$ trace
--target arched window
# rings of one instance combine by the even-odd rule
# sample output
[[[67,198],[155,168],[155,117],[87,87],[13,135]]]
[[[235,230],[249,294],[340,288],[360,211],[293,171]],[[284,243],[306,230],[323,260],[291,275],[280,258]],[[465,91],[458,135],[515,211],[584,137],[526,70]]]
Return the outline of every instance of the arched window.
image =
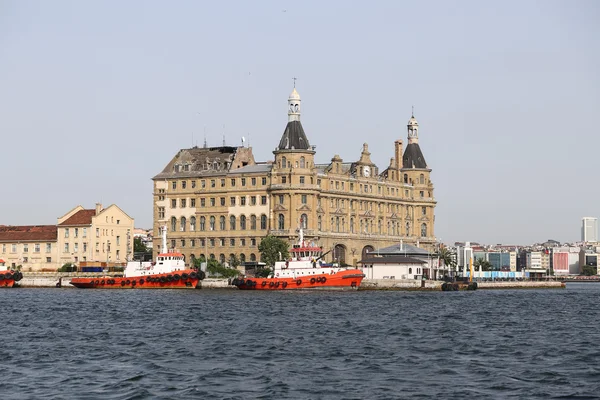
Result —
[[[260,220],[260,229],[262,230],[266,230],[267,228],[267,219],[266,215],[262,214]]]
[[[340,219],[341,218],[337,217],[336,218],[335,224],[336,222],[335,230],[336,232],[340,232]]]
[[[404,183],[407,184],[408,182],[408,175],[406,174],[404,174]]]
[[[351,218],[350,221],[350,233],[354,233],[354,218]]]
[[[412,268],[409,268],[409,274],[412,274]]]
[[[205,229],[206,218],[203,216],[201,217],[200,218],[200,231],[205,231],[206,227]]]
[[[226,220],[225,216],[220,216],[219,221],[220,219],[220,230],[222,230],[222,231],[226,230]]]
[[[246,217],[245,215],[241,215],[240,218],[240,229],[242,230],[246,230]]]
[[[329,230],[333,232],[334,230],[334,218],[332,217],[330,221],[330,225]]]
[[[215,229],[215,218],[216,217],[212,216],[210,218],[210,224],[209,229],[212,231],[216,230]]]
[[[241,263],[245,263],[246,261],[246,257],[244,253],[241,253],[239,256],[239,258]]]
[[[251,215],[250,220],[250,229],[252,230],[256,230],[257,228],[257,220],[256,215]]]
[[[303,229],[307,229],[308,221],[308,219],[307,214],[303,214],[302,213],[300,223],[301,221],[301,226]]]
[[[419,181],[420,184],[424,184],[425,182],[424,174],[420,174]]]
[[[221,253],[219,256],[219,261],[221,264],[225,263],[225,255]]]
[[[360,228],[359,233],[363,233],[365,232],[364,227],[363,221],[361,218],[359,225],[360,223]]]
[[[382,232],[382,221],[380,218],[378,221],[378,233],[381,234]]]
[[[256,255],[253,253],[251,253],[250,256],[250,260],[251,262],[255,262],[256,260]]]
[[[229,257],[229,261],[228,261],[231,267],[235,263],[236,259],[236,257],[234,253],[230,253]]]
[[[427,225],[426,223],[422,223],[421,228],[421,237],[427,237]]]
[[[233,215],[231,215],[230,218],[230,230],[236,230],[236,217]]]
[[[303,155],[300,159],[300,168],[305,168],[305,158]]]
[[[186,219],[185,217],[181,217],[180,224],[180,230],[183,232],[187,231],[186,230]]]
[[[195,231],[196,229],[196,217],[194,216],[193,215],[190,219],[190,231]]]
[[[342,232],[346,232],[345,219],[346,218],[342,218],[341,221],[341,228]]]
[[[177,230],[177,219],[175,217],[171,217],[171,231],[174,232]]]
[[[283,229],[285,228],[285,218],[283,214],[279,214],[278,217],[278,229],[282,230]]]
[[[215,259],[215,255],[214,254],[210,254],[210,259],[213,260]]]

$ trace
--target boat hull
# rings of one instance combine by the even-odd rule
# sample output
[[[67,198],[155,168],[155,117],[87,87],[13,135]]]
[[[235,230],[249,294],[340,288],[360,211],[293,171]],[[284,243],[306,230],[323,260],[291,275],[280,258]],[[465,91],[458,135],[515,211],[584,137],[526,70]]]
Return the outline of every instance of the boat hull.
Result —
[[[145,276],[131,277],[90,277],[74,278],[69,283],[77,288],[86,289],[194,289],[199,288],[204,273],[191,270],[187,270],[174,273],[168,273]]]
[[[16,282],[22,279],[22,273],[19,271],[0,271],[0,288],[4,287],[7,288],[11,288],[17,286]]]
[[[294,278],[258,278],[236,279],[231,283],[236,286],[241,290],[354,290],[358,289],[365,275],[359,270],[345,270],[332,274],[320,274],[310,275]]]

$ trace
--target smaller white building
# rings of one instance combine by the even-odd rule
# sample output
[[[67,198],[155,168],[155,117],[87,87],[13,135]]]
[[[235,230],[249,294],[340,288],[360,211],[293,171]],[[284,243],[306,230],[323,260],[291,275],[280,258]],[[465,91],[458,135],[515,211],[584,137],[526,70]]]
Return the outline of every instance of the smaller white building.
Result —
[[[413,279],[415,280],[422,279],[424,270],[427,266],[427,262],[415,258],[402,256],[375,256],[363,259],[358,263],[362,264],[362,269],[366,279]]]

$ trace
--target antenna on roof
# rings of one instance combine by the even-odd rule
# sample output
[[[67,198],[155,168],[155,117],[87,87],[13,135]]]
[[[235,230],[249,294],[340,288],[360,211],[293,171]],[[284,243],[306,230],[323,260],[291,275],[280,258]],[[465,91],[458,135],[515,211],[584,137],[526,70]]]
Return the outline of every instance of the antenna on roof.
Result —
[[[225,134],[225,126],[223,123],[223,143],[222,143],[224,147],[226,145]]]
[[[207,144],[206,131],[206,125],[204,125],[204,148],[207,148]]]
[[[245,137],[243,136],[241,137],[242,147],[244,147]]]
[[[292,78],[294,83],[293,82],[294,87],[293,85],[294,89],[296,86],[296,81],[297,79],[298,78],[294,77]]]
[[[411,115],[414,119],[414,104],[412,107],[412,113]]]

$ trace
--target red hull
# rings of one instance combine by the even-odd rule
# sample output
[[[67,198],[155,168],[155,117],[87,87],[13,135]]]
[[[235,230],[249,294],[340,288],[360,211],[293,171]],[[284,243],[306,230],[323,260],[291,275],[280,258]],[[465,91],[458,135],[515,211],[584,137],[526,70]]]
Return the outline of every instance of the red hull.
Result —
[[[7,287],[11,288],[15,286],[16,282],[22,279],[22,273],[19,271],[0,271],[0,287]]]
[[[191,270],[183,270],[176,273],[167,273],[148,276],[130,277],[102,277],[72,278],[70,284],[78,288],[115,289],[192,289],[199,287],[200,281],[204,278],[204,273]]]
[[[333,290],[338,289],[358,289],[364,277],[362,271],[355,269],[340,271],[334,274],[324,274],[305,276],[294,279],[292,278],[251,278],[234,280],[233,284],[242,290],[294,290],[317,289]]]

